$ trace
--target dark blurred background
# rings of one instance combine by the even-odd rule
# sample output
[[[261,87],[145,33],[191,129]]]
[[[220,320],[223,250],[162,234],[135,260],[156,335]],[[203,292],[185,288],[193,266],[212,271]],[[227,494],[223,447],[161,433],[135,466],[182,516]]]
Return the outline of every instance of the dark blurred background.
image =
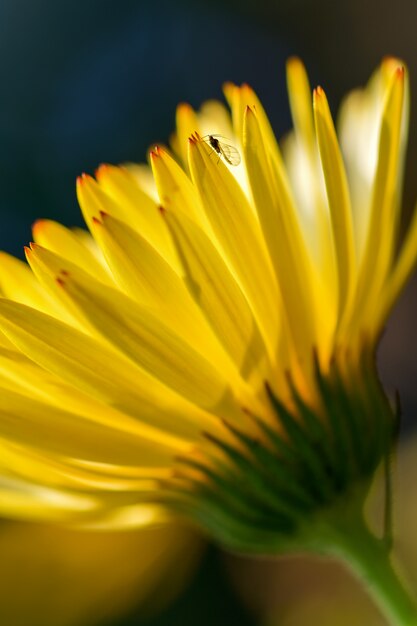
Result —
[[[226,80],[249,82],[259,92],[278,136],[288,130],[290,123],[285,87],[284,62],[289,55],[296,54],[305,60],[313,85],[319,83],[325,87],[334,113],[345,91],[364,83],[383,56],[390,54],[402,57],[409,66],[413,100],[405,198],[405,216],[409,215],[417,194],[417,112],[414,104],[417,88],[416,0],[399,0],[395,3],[382,0],[213,0],[209,1],[60,0],[0,0],[0,248],[22,257],[22,246],[30,240],[30,225],[38,216],[56,219],[67,225],[82,225],[73,189],[75,177],[82,171],[93,172],[100,162],[145,161],[147,148],[155,141],[166,141],[173,128],[176,103],[186,101],[197,107],[207,98],[221,98],[221,84]],[[254,619],[244,612],[225,575],[219,554],[212,547],[187,592],[160,616],[143,620],[141,611],[117,622],[117,626],[143,624],[147,626],[203,626],[254,625]],[[402,391],[406,430],[410,430],[416,410],[417,358],[415,354],[417,291],[414,280],[394,314],[380,356],[383,377],[390,389],[398,388]]]

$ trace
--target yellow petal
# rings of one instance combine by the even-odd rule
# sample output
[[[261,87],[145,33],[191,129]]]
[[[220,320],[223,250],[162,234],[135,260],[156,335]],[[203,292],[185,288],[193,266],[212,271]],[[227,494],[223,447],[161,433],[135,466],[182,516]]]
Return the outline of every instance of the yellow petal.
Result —
[[[25,252],[26,258],[34,275],[50,299],[51,303],[48,309],[40,309],[75,327],[85,331],[90,332],[87,324],[86,326],[85,320],[79,313],[65,293],[60,289],[58,284],[55,279],[55,274],[51,272],[36,252],[39,246],[33,243],[30,248],[26,247]]]
[[[59,410],[65,406],[65,410],[105,428],[116,428],[138,443],[142,441],[143,450],[140,456],[141,466],[167,463],[178,450],[178,446],[172,447],[170,440],[155,440],[153,430],[149,431],[143,427],[139,421],[89,396],[58,377],[40,367],[20,353],[4,352],[0,352],[0,386],[3,390],[12,392],[26,398],[29,407],[31,400],[45,403]],[[150,453],[146,453],[146,449],[150,449]],[[188,448],[184,445],[184,451]]]
[[[200,133],[200,129],[198,119],[196,113],[190,105],[186,103],[182,103],[178,105],[176,112],[176,122],[177,136],[180,158],[181,156],[183,167],[188,168],[188,138],[196,132]]]
[[[351,207],[346,175],[330,111],[324,91],[319,86],[314,93],[314,110],[317,136],[330,211],[338,278],[338,313],[339,321],[346,312],[346,306],[352,296],[353,288],[356,275],[356,259],[354,243],[354,236]]]
[[[358,286],[353,315],[355,315],[353,322],[354,327],[366,324],[365,318],[373,315],[380,291],[389,270],[397,239],[398,221],[398,171],[400,160],[400,140],[402,124],[404,88],[404,67],[398,67],[392,76],[390,87],[387,94],[383,113],[379,140],[378,163],[373,185],[371,212],[370,217],[365,249],[360,269]]]
[[[173,523],[152,529],[141,529],[136,532],[83,532],[51,525],[22,523],[2,523],[0,538],[0,607],[3,626],[95,626],[100,623],[115,623],[141,606],[141,616],[145,613],[148,621],[148,612],[162,609],[177,596],[193,573],[201,552],[201,543],[188,528]]]
[[[4,252],[0,252],[0,282],[2,294],[6,297],[10,299],[33,307],[45,312],[51,312],[55,309],[53,300],[36,279],[27,264]]]
[[[167,479],[173,471],[168,467],[149,467],[139,468],[135,465],[119,465],[88,462],[78,458],[61,457],[53,453],[48,445],[43,446],[42,450],[34,448],[31,444],[25,445],[15,443],[16,437],[12,435],[9,441],[0,440],[0,451],[2,462],[0,471],[24,480],[54,488],[63,488],[84,492],[101,491],[98,495],[103,502],[107,497],[107,492],[139,492],[160,491],[156,480]]]
[[[310,152],[310,154],[315,154],[315,134],[311,92],[309,81],[303,64],[298,58],[292,57],[287,62],[287,85],[292,117],[294,124],[294,128],[298,136],[303,139],[304,148]]]
[[[32,520],[61,522],[74,520],[82,516],[90,516],[97,506],[97,501],[88,494],[72,493],[66,490],[49,488],[43,485],[38,485],[19,479],[2,476],[0,480],[0,515],[11,518],[26,518]]]
[[[210,227],[197,191],[189,178],[184,171],[169,154],[166,150],[158,146],[150,153],[150,160],[159,196],[160,202],[164,208],[175,210],[173,211],[181,210],[197,222],[205,227]]]
[[[390,311],[399,297],[402,291],[416,266],[417,260],[417,208],[416,208],[406,237],[392,272],[383,288],[381,300],[378,304],[376,315],[378,316],[375,324],[377,332],[382,328]]]
[[[277,288],[261,231],[253,210],[243,192],[233,176],[221,161],[210,158],[209,149],[203,140],[191,140],[189,144],[190,167],[193,180],[198,190],[211,226],[232,271],[246,296],[260,328],[272,360],[274,361],[278,332],[278,295]]]
[[[173,271],[171,267],[146,240],[126,225],[110,216],[102,214],[102,222],[95,221],[94,231],[96,238],[99,241],[117,281],[128,295],[154,312],[164,323],[212,362],[216,362],[225,371],[229,370],[221,349],[182,279]]]
[[[143,164],[131,163],[129,162],[124,164],[124,168],[133,176],[136,181],[138,185],[149,197],[157,203],[159,202],[158,195],[154,179],[151,168],[147,164]]]
[[[175,316],[165,304],[163,314],[155,309],[155,301],[151,307],[149,300],[142,306],[113,289],[108,288],[91,278],[76,266],[49,251],[37,246],[32,253],[47,270],[72,307],[77,311],[86,331],[90,332],[99,339],[108,340],[132,358],[135,344],[141,344],[140,336],[144,342],[142,346],[145,355],[150,348],[145,338],[146,332],[162,333],[166,332],[167,349],[169,349],[168,333],[175,345],[183,345],[201,357],[203,365],[209,361],[216,363],[218,368],[222,373],[223,380],[228,380],[230,384],[239,384],[237,373],[186,289],[181,283],[175,295],[175,284],[170,280],[173,274],[179,280],[173,272],[166,277],[167,298],[173,291],[171,304],[177,307],[179,316]],[[68,276],[86,291],[87,296],[80,299],[64,287],[69,281]],[[124,335],[134,331],[131,323],[140,325],[141,332],[132,343],[126,342]],[[170,367],[171,359],[168,354],[162,355],[155,354],[156,359],[161,358],[161,364]],[[148,280],[155,280],[155,275],[152,276],[152,268],[148,268]],[[119,334],[114,326],[118,319],[121,325]],[[145,256],[146,251],[142,248],[143,256],[140,260],[146,262]],[[102,300],[102,308],[96,303],[95,298]],[[139,359],[141,366],[150,371],[143,361]],[[152,369],[152,373],[159,379],[158,371]],[[122,315],[114,315],[113,308]],[[125,315],[133,319],[123,321]],[[156,258],[152,255],[149,260],[153,262]],[[93,313],[98,305],[98,313]],[[169,318],[169,322],[165,322],[164,317]],[[170,331],[170,326],[174,327],[174,332]],[[181,297],[184,304],[181,309]],[[105,220],[114,219],[107,216]],[[176,303],[176,295],[180,297]],[[182,333],[177,333],[178,328]]]
[[[53,259],[52,253],[38,248],[38,255],[49,262],[52,271],[56,263],[58,283],[70,300],[91,325],[106,339],[149,373],[185,397],[189,397],[195,403],[206,408],[215,406],[227,391],[227,385],[225,381],[205,359],[176,335],[157,317],[122,294],[95,281],[76,267],[63,264],[63,269],[58,277],[58,267],[59,259]]]
[[[315,328],[316,316],[312,282],[313,278],[311,265],[295,214],[287,183],[285,178],[277,178],[270,167],[257,116],[249,107],[246,112],[244,131],[244,146],[248,173],[263,232],[273,261],[281,293],[281,305],[285,313],[285,331],[290,337],[293,344],[293,359],[306,359],[315,343],[316,332]]]
[[[185,215],[179,212],[168,211],[163,213],[177,246],[186,274],[186,279],[189,289],[222,343],[238,367],[243,377],[246,378],[256,370],[259,378],[258,385],[262,385],[267,376],[265,369],[267,356],[265,348],[251,310],[242,292],[216,248],[204,232]]]
[[[96,423],[75,414],[34,399],[30,400],[25,396],[0,387],[0,428],[3,436],[10,441],[31,446],[58,456],[71,458],[86,459],[93,462],[110,464],[129,465],[137,463],[143,453],[146,461],[146,456],[152,455],[152,447],[146,454],[146,449],[142,442],[137,442],[131,434],[123,433],[117,429],[117,422],[113,428]]]
[[[201,133],[203,136],[211,134],[221,135],[225,139],[233,137],[233,131],[231,121],[230,113],[222,103],[216,100],[208,100],[203,103],[198,114],[198,119]]]
[[[35,242],[40,245],[54,252],[78,265],[83,269],[103,282],[110,283],[111,281],[108,271],[106,272],[102,263],[98,262],[97,258],[86,246],[82,244],[79,237],[71,230],[54,221],[43,219],[35,222],[32,229]]]
[[[41,366],[66,380],[89,395],[137,419],[156,441],[167,441],[167,445],[176,445],[182,447],[182,437],[186,439],[197,435],[201,427],[199,423],[193,425],[190,420],[193,413],[184,401],[173,395],[121,354],[75,329],[53,318],[23,305],[0,299],[0,326],[9,339],[25,354]]]
[[[157,206],[139,187],[133,177],[128,171],[116,167],[102,166],[98,172],[100,184],[87,175],[77,179],[77,195],[85,219],[91,231],[92,229],[93,218],[99,218],[101,211],[117,218],[132,226],[153,245],[176,270],[180,271],[176,254],[165,225],[162,220]]]

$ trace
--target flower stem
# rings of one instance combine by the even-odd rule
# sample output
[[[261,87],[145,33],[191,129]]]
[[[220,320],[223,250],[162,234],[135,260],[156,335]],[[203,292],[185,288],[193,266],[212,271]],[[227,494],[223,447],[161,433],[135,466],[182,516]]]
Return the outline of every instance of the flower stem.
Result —
[[[385,542],[373,535],[362,519],[351,520],[344,532],[338,533],[334,538],[334,543],[331,552],[335,555],[340,556],[358,578],[362,581],[391,626],[417,626],[417,606],[395,570],[389,551]]]

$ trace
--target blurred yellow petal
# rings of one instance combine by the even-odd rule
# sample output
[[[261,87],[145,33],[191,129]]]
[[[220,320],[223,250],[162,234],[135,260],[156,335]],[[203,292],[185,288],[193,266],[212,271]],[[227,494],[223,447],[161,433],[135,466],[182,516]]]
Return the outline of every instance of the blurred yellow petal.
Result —
[[[379,309],[376,313],[379,321],[379,327],[382,328],[389,313],[397,300],[415,268],[417,261],[417,207],[414,211],[414,215],[398,258],[393,268],[392,272],[388,277],[381,296],[382,301]]]
[[[308,78],[303,64],[298,58],[293,57],[287,61],[287,85],[292,116],[295,132],[303,141],[305,149],[314,154],[316,149],[314,122],[312,106],[311,90]]]
[[[158,195],[156,187],[151,168],[146,164],[129,163],[125,163],[124,167],[134,178],[141,189],[152,199],[156,202],[158,202]]]
[[[400,141],[403,111],[404,85],[404,67],[397,67],[392,73],[383,111],[379,139],[378,160],[373,187],[368,230],[365,248],[359,275],[353,323],[357,328],[360,324],[360,319],[368,315],[374,315],[375,307],[375,300],[379,297],[381,288],[387,276],[394,252],[397,239],[398,223],[398,212],[399,188],[398,171],[400,159]]]
[[[114,620],[135,610],[143,618],[162,610],[181,592],[193,573],[201,554],[201,542],[187,529],[180,526],[165,527],[132,532],[98,532],[69,530],[48,525],[3,522],[0,528],[0,622],[5,625],[22,626],[92,626]]]
[[[187,148],[188,138],[196,132],[200,134],[200,130],[198,118],[196,113],[190,105],[186,103],[182,103],[178,105],[176,112],[176,130],[179,149],[179,155],[181,158],[183,167],[187,168],[188,160],[188,146]]]

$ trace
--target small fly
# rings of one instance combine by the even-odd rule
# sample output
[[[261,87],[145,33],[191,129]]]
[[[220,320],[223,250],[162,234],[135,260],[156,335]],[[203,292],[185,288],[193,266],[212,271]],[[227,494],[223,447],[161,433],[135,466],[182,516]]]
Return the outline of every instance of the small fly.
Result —
[[[209,135],[203,138],[217,154],[221,157],[230,165],[235,166],[239,165],[241,158],[239,153],[237,149],[233,146],[223,142],[219,140],[220,135]]]

